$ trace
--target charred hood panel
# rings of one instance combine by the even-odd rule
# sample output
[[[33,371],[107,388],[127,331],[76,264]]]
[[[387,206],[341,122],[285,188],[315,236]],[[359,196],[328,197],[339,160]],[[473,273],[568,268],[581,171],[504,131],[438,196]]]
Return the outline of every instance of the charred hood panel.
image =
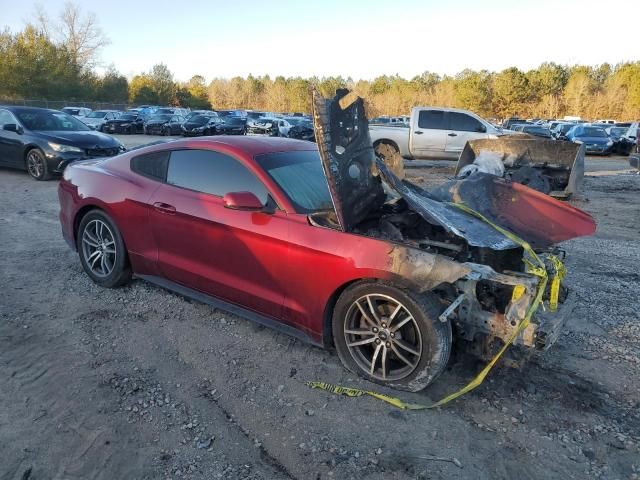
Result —
[[[368,123],[362,99],[344,89],[340,89],[333,99],[325,99],[317,91],[313,91],[313,118],[319,152],[338,220],[343,231],[352,231],[355,226],[366,218],[369,213],[381,207],[385,200],[385,194],[379,177],[375,169],[375,155],[369,135]]]
[[[363,100],[342,88],[333,99],[325,99],[317,91],[313,92],[313,120],[319,152],[338,221],[342,230],[352,233],[356,226],[381,208],[387,198],[382,182],[414,211],[431,224],[440,226],[450,233],[465,240],[471,246],[502,250],[517,248],[516,244],[485,221],[458,208],[453,204],[463,204],[479,213],[495,224],[516,234],[536,248],[547,248],[553,244],[577,237],[593,234],[596,228],[595,222],[589,214],[526,186],[484,173],[477,173],[461,180],[453,180],[430,192],[396,176],[384,160],[376,158],[370,138]]]

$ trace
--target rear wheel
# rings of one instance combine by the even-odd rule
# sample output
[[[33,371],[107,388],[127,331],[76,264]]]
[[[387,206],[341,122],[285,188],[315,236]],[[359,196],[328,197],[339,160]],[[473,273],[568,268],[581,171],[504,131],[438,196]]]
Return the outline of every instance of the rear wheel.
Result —
[[[84,216],[80,223],[77,236],[77,243],[80,259],[83,267],[88,276],[97,284],[109,288],[114,288],[129,282],[132,274],[125,246],[121,235],[115,224],[107,214],[99,210],[93,210]]]
[[[439,322],[438,316],[441,311],[441,305],[436,296],[430,293],[418,294],[379,282],[363,282],[350,287],[342,293],[335,306],[332,322],[334,340],[339,357],[347,369],[371,381],[395,388],[416,391],[423,389],[439,376],[447,364],[451,350],[452,336],[450,323]]]
[[[34,148],[27,152],[26,159],[26,163],[27,171],[31,177],[37,180],[42,181],[50,179],[51,177],[46,159],[43,153],[40,149]]]

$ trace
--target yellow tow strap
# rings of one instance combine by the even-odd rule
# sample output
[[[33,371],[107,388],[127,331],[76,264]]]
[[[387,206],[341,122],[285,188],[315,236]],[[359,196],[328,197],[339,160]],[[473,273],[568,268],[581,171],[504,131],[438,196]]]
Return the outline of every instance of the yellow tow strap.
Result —
[[[431,405],[414,404],[405,402],[398,398],[367,390],[340,386],[322,382],[312,381],[305,383],[311,388],[324,390],[334,394],[356,397],[367,395],[383,401],[401,409],[412,410],[418,410],[429,409],[441,406],[473,390],[483,382],[487,375],[503,354],[529,324],[533,315],[541,303],[548,281],[548,276],[544,261],[540,258],[526,241],[509,231],[492,222],[480,213],[463,204],[451,203],[450,204],[480,219],[523,248],[528,257],[523,259],[527,273],[537,276],[539,280],[537,287],[536,294],[525,315],[509,338],[496,354],[477,376],[462,388]],[[554,255],[547,256],[554,269],[550,295],[550,310],[554,312],[557,308],[560,284],[566,273],[566,269],[560,260]],[[521,286],[515,286],[514,295],[522,295]]]

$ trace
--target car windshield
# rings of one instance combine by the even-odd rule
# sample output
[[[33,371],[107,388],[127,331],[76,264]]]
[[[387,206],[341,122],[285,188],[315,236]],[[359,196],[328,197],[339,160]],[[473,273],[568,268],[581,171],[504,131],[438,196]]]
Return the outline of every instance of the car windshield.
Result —
[[[228,117],[225,119],[225,123],[229,125],[242,125],[245,123],[244,119],[243,119],[239,117]]]
[[[574,127],[574,125],[572,124],[563,124],[560,129],[562,133],[567,133],[570,129]]]
[[[189,119],[189,123],[191,123],[199,125],[203,125],[209,122],[211,118],[211,117],[203,115],[195,115]]]
[[[94,111],[87,115],[86,118],[103,118],[106,116],[107,112],[105,111]]]
[[[322,167],[318,151],[292,151],[264,154],[256,156],[256,161],[277,184],[283,191],[299,213],[310,213],[323,210],[331,210],[333,206],[326,179]]]
[[[172,116],[171,114],[162,114],[160,115],[154,115],[150,117],[149,121],[152,122],[164,122],[169,121]]]
[[[550,135],[548,130],[547,129],[543,127],[531,126],[527,126],[522,129],[526,133],[532,133],[546,135],[544,136]]]
[[[128,121],[135,120],[137,117],[137,115],[133,114],[124,114],[117,118],[120,120],[130,120]]]
[[[264,112],[248,112],[247,114],[247,118],[252,119],[257,119],[263,116],[264,114]]]
[[[71,115],[79,115],[80,113],[80,109],[76,108],[75,108],[66,107],[61,110]]]
[[[72,116],[62,112],[41,110],[39,111],[19,111],[14,113],[26,129],[34,131],[91,131],[91,129],[82,122]]]
[[[602,128],[592,127],[583,127],[582,129],[577,131],[576,134],[577,137],[607,137],[606,132]]]
[[[157,109],[155,113],[160,114],[173,114],[174,110],[173,109],[163,108],[159,108],[161,109]]]
[[[623,127],[616,127],[610,129],[610,134],[615,137],[619,137],[625,134],[627,130],[627,128]]]

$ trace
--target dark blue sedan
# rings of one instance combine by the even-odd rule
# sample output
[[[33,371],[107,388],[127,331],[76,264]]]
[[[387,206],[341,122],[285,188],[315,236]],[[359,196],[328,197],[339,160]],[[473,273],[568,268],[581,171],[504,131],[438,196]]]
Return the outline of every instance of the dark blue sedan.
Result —
[[[586,154],[610,155],[614,143],[603,128],[586,125],[576,125],[567,132],[566,136],[567,140],[584,145]]]

